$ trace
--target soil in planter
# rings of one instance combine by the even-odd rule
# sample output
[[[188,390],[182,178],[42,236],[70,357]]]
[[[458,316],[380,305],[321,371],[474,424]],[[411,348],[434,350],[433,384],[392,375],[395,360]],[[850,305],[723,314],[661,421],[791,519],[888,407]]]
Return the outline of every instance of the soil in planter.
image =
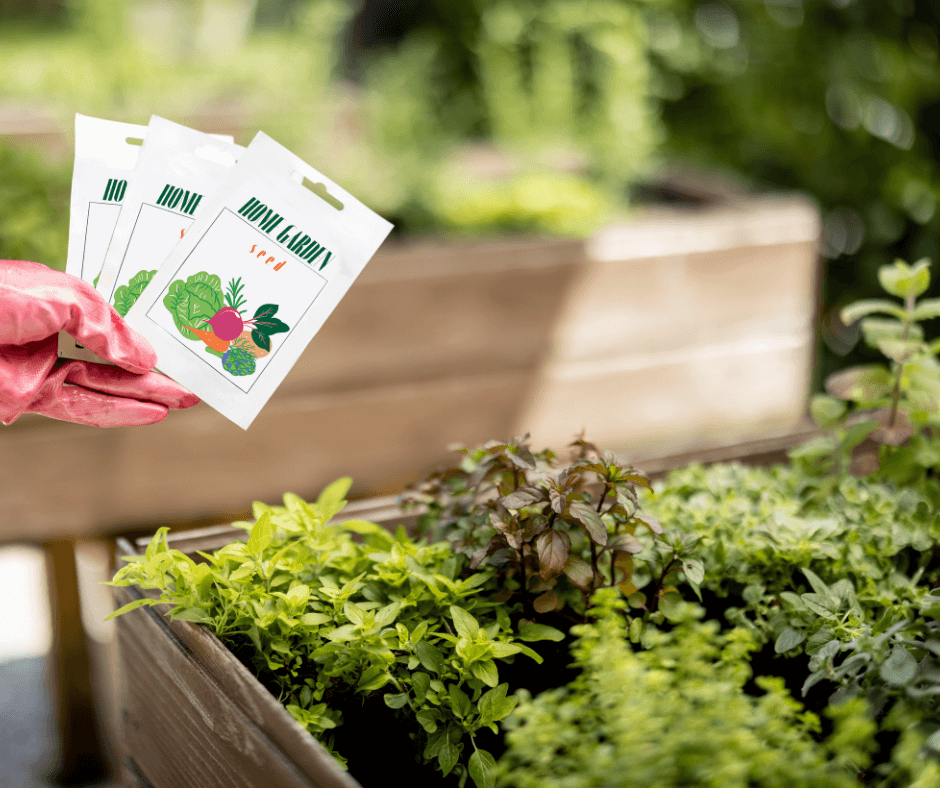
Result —
[[[443,779],[432,764],[423,764],[422,753],[427,740],[415,732],[421,728],[399,710],[393,710],[386,706],[381,691],[363,700],[362,696],[347,696],[344,702],[335,696],[331,700],[331,705],[342,711],[343,722],[334,732],[334,748],[348,760],[350,774],[365,788],[375,788],[389,784],[389,775],[394,775],[394,784],[457,786],[457,781],[452,775]]]

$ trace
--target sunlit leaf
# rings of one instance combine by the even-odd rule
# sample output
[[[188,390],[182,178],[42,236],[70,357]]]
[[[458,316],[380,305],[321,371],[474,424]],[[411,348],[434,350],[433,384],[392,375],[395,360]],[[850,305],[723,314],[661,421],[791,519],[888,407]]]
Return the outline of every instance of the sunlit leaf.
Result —
[[[582,501],[576,501],[571,503],[569,510],[574,518],[584,527],[592,541],[601,546],[606,545],[608,536],[607,529],[597,512],[588,504]]]

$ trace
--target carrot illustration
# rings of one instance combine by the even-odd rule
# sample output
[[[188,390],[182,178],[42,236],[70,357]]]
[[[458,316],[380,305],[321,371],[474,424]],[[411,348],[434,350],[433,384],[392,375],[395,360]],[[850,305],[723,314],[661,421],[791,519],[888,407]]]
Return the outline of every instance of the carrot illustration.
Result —
[[[211,331],[194,328],[190,326],[186,326],[187,329],[199,338],[212,350],[223,353],[229,348],[230,340],[223,340],[218,337]]]

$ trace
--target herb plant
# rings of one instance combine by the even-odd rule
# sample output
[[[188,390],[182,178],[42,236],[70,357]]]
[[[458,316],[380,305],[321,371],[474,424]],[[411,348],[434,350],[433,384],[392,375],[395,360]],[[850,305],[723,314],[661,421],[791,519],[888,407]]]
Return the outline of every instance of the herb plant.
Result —
[[[526,435],[507,442],[492,441],[477,449],[460,448],[465,457],[459,466],[440,471],[404,494],[405,505],[423,504],[429,508],[422,524],[437,538],[449,539],[457,552],[470,555],[470,568],[494,566],[502,587],[499,599],[522,598],[529,614],[547,614],[569,606],[578,615],[583,615],[596,589],[616,585],[625,596],[638,593],[633,580],[635,555],[646,549],[654,559],[659,559],[651,604],[669,590],[668,579],[682,568],[700,580],[702,565],[689,555],[694,539],[667,539],[658,520],[639,508],[637,486],[649,487],[649,479],[639,471],[581,438],[572,443],[575,453],[570,463],[560,464],[552,451],[532,452]],[[652,535],[655,547],[651,548],[635,535],[639,525]]]
[[[896,481],[903,482],[940,464],[940,443],[932,436],[932,428],[940,426],[940,364],[936,356],[940,348],[940,340],[926,343],[920,322],[940,316],[940,298],[917,300],[930,286],[929,260],[924,259],[911,266],[900,260],[879,270],[879,281],[886,292],[901,299],[901,303],[879,298],[859,301],[844,308],[841,315],[843,323],[851,324],[861,320],[861,330],[866,343],[886,356],[888,364],[872,364],[839,371],[829,376],[825,384],[829,396],[818,395],[811,403],[813,417],[819,425],[832,431],[830,435],[816,440],[793,453],[794,459],[822,464],[820,470],[837,470],[846,464],[856,474],[867,475],[879,471]],[[849,412],[847,402],[856,405],[855,412]]]
[[[412,725],[412,736],[426,763],[433,763],[444,777],[453,772],[463,784],[468,775],[478,788],[492,787],[494,756],[477,744],[481,732],[496,732],[496,726],[517,704],[500,678],[500,665],[520,659],[543,661],[525,642],[562,638],[562,633],[542,624],[513,625],[508,608],[493,600],[497,587],[492,570],[463,572],[467,562],[446,543],[415,543],[401,528],[394,536],[376,524],[358,520],[330,523],[343,508],[350,479],[342,479],[327,488],[313,504],[287,493],[283,506],[254,505],[255,523],[237,523],[248,532],[247,542],[236,541],[197,561],[167,546],[166,527],[156,532],[143,557],[120,569],[111,584],[159,590],[159,597],[136,600],[111,615],[116,617],[141,606],[168,602],[170,618],[205,624],[253,671],[307,730],[332,750],[345,710],[376,705]]]
[[[681,603],[671,608],[669,627],[650,629],[649,648],[636,652],[626,643],[622,600],[608,588],[597,594],[596,622],[573,628],[578,637],[573,652],[580,675],[569,685],[529,699],[526,695],[507,723],[509,749],[500,761],[498,785],[516,788],[598,788],[628,785],[644,788],[679,786],[686,788],[850,788],[857,783],[852,775],[867,765],[874,747],[875,724],[865,715],[865,703],[859,699],[831,710],[836,728],[826,741],[817,744],[812,735],[820,730],[817,716],[801,712],[779,678],[757,677],[758,693],[750,693],[744,688],[751,675],[746,658],[759,645],[751,631],[738,627],[721,633],[716,621],[698,621],[704,611],[695,604]]]
[[[708,569],[701,587],[710,614],[722,616],[728,624],[748,630],[765,646],[759,661],[763,669],[789,679],[795,694],[823,707],[853,697],[866,698],[883,731],[892,731],[921,757],[940,754],[940,673],[937,655],[940,584],[940,490],[932,478],[899,489],[890,483],[843,474],[819,496],[819,480],[799,466],[762,469],[718,464],[708,468],[695,466],[672,473],[645,504],[666,522],[675,523],[701,537],[697,553]],[[874,774],[891,775],[892,763],[879,763]]]

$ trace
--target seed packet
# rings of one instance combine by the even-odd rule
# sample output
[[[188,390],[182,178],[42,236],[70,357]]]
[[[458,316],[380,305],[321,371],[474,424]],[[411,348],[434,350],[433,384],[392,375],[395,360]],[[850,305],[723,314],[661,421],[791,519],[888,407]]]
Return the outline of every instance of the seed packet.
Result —
[[[141,144],[147,133],[147,126],[138,125],[89,117],[77,114],[75,121],[75,158],[72,181],[69,238],[66,272],[92,283],[99,275],[127,189],[129,175],[134,168],[141,150]]]
[[[142,146],[148,135],[148,127],[76,114],[75,127],[75,157],[71,192],[69,237],[66,271],[95,285],[98,280]],[[59,332],[58,356],[106,363],[79,344],[67,332]],[[232,137],[220,137],[231,144]]]
[[[107,251],[97,288],[118,313],[124,316],[205,205],[207,199],[221,184],[234,167],[243,148],[154,115],[148,127],[147,138],[123,201],[123,206]]]
[[[210,199],[127,314],[126,321],[150,341],[158,353],[160,370],[183,385],[242,428],[247,429],[393,227],[323,175],[260,131],[223,184]]]
[[[94,284],[98,279],[128,186],[129,177],[135,166],[148,127],[75,114],[75,155],[71,193],[69,235],[66,272]],[[59,332],[59,356],[90,361],[102,360],[79,344],[67,332]]]

